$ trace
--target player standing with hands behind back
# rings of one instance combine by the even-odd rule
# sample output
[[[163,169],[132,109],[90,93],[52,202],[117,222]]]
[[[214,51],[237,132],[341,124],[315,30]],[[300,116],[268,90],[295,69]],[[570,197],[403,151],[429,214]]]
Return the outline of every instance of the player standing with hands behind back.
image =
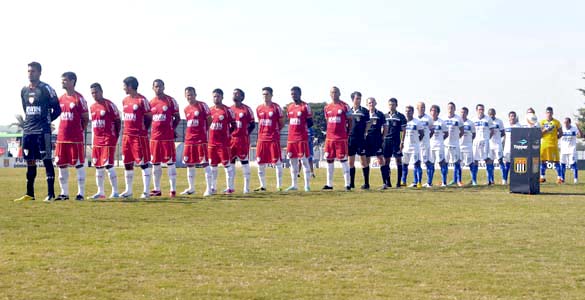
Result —
[[[327,126],[326,131],[326,135],[324,151],[324,157],[328,162],[327,168],[326,185],[321,189],[326,190],[333,190],[334,159],[336,159],[340,161],[342,167],[345,186],[346,190],[351,190],[350,173],[348,159],[348,132],[350,132],[352,127],[352,121],[350,117],[350,107],[344,102],[340,100],[340,89],[334,86],[330,90],[330,97],[333,100],[324,107],[324,112]]]

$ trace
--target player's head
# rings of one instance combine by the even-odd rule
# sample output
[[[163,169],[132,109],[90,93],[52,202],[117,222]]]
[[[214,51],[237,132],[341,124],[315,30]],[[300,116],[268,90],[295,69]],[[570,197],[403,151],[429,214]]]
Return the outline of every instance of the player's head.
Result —
[[[355,91],[351,94],[351,98],[353,103],[356,107],[361,105],[361,101],[362,95],[359,91]]]
[[[467,107],[462,107],[460,111],[460,115],[463,120],[467,119],[468,113],[469,111]]]
[[[165,87],[164,82],[160,79],[156,79],[153,81],[153,85],[152,88],[156,95],[157,96],[163,96]]]
[[[241,103],[245,99],[245,95],[244,91],[238,88],[235,88],[233,92],[233,102],[237,104]]]
[[[137,79],[135,77],[131,76],[128,77],[127,77],[123,80],[124,86],[124,90],[126,93],[127,94],[131,94],[136,93],[137,89],[139,84]]]
[[[293,86],[291,89],[291,96],[292,100],[296,103],[300,103],[301,101],[301,97],[302,93],[301,88],[297,86]]]
[[[516,124],[518,122],[517,115],[515,111],[510,111],[508,114],[508,119],[510,124]]]
[[[91,94],[93,98],[95,101],[99,101],[103,100],[103,92],[102,88],[100,84],[96,82],[90,85]]]
[[[495,119],[496,115],[496,110],[493,108],[489,108],[488,111],[488,115],[491,119]]]
[[[426,109],[426,106],[424,102],[420,101],[421,102],[417,102],[416,107],[418,115],[422,117],[425,113]]]
[[[440,113],[440,107],[437,105],[432,105],[430,109],[430,113],[432,118],[436,120],[438,117]]]
[[[531,107],[529,107],[526,112],[529,113],[535,114],[535,110]]]
[[[483,104],[477,104],[476,106],[476,110],[477,114],[479,117],[483,117],[485,112],[485,108]]]
[[[188,101],[191,104],[195,104],[196,100],[196,95],[197,97],[196,91],[194,87],[189,86],[185,88],[185,97]]]
[[[370,111],[375,111],[375,110],[377,103],[376,99],[373,97],[369,97],[366,102],[367,106]]]
[[[222,104],[223,96],[223,92],[221,89],[217,88],[218,89],[214,89],[212,93],[213,99],[214,104],[216,105],[220,105]]]
[[[66,72],[62,74],[62,88],[66,90],[73,90],[76,84],[77,78],[76,74],[73,72]]]
[[[553,119],[553,108],[549,106],[549,107],[546,108],[546,117],[548,121],[549,119],[549,121]]]
[[[330,88],[330,97],[332,101],[339,101],[340,99],[340,89],[338,87],[334,86]]]
[[[414,111],[414,107],[410,105],[407,105],[405,108],[405,112],[407,120],[411,120],[413,119]]]
[[[395,98],[390,98],[388,101],[388,105],[390,113],[391,112],[395,112],[397,107],[397,99]]]
[[[449,116],[453,116],[455,114],[456,106],[454,103],[455,102],[449,102],[447,105],[447,111],[449,115]]]
[[[565,128],[569,129],[571,126],[571,118],[567,117],[566,117],[563,122],[563,123],[565,127]]]
[[[42,68],[41,64],[33,61],[34,62],[29,63],[28,66],[28,74],[29,80],[31,83],[35,83],[39,81],[41,76]]]
[[[273,93],[273,89],[270,87],[266,87],[262,88],[262,95],[265,102],[267,102],[267,103],[272,101]]]

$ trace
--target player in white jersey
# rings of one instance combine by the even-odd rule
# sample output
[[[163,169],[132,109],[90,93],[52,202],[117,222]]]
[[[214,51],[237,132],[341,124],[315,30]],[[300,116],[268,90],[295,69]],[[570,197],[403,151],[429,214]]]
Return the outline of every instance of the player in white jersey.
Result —
[[[511,134],[512,128],[522,127],[517,118],[516,112],[510,111],[508,115],[508,124],[504,128],[505,134],[505,138],[503,152],[503,164],[504,168],[502,171],[502,184],[505,185],[509,182],[507,182],[511,165]]]
[[[445,160],[445,151],[444,142],[448,135],[446,126],[443,120],[438,117],[440,113],[440,109],[438,105],[431,105],[430,111],[432,123],[432,127],[430,135],[430,163],[427,167],[427,183],[424,187],[431,187],[435,169],[435,163],[439,163],[440,167],[442,182],[441,186],[444,187],[447,185],[447,178],[448,166]]]
[[[444,142],[445,146],[445,160],[449,163],[454,164],[454,176],[453,180],[448,184],[450,185],[455,184],[461,180],[457,177],[459,174],[461,169],[460,160],[460,147],[459,140],[463,133],[463,122],[459,116],[455,114],[456,105],[452,102],[448,102],[447,109],[448,115],[444,122],[448,135]]]
[[[493,130],[494,132],[489,142],[489,146],[490,158],[495,162],[497,161],[503,178],[504,167],[503,160],[503,146],[502,139],[505,135],[504,124],[502,120],[496,117],[496,112],[494,108],[490,108],[488,111],[488,116],[492,121],[494,127]]]
[[[474,156],[473,146],[474,140],[476,136],[476,131],[475,127],[474,122],[467,118],[469,112],[467,107],[462,107],[460,113],[461,118],[463,123],[463,130],[464,132],[460,139],[461,158],[461,162],[463,166],[467,166],[470,170],[473,178],[474,163]],[[457,182],[458,186],[463,186],[461,173],[463,172],[459,168],[459,173],[458,175],[459,181]],[[471,184],[476,185],[476,181],[473,179]]]
[[[403,171],[402,176],[402,184],[406,185],[408,173],[408,165],[411,160],[414,164],[414,168],[420,167],[421,162],[420,159],[420,144],[423,138],[424,133],[421,125],[418,120],[413,118],[414,112],[414,108],[411,106],[406,106],[405,113],[407,122],[405,132],[402,150],[403,155],[402,162],[402,167]],[[415,172],[414,179],[414,183],[409,186],[411,187],[420,187],[420,180]]]
[[[526,112],[524,124],[523,122],[522,127],[531,128],[539,128],[540,126],[538,119],[535,113],[535,110],[531,107],[529,107]]]
[[[430,167],[431,163],[430,158],[430,137],[433,127],[432,118],[428,115],[425,112],[426,107],[424,102],[418,102],[416,106],[417,112],[418,113],[416,119],[418,120],[423,131],[423,137],[420,144],[420,159],[422,164],[423,162],[426,166],[427,174],[427,183],[424,185],[430,187],[428,183],[430,174]],[[419,184],[423,183],[422,182],[422,166],[420,165],[415,168],[414,172],[418,179]],[[430,180],[432,183],[432,177]]]
[[[562,135],[559,144],[560,145],[561,169],[562,179],[565,183],[565,176],[567,165],[572,169],[574,177],[574,183],[578,182],[577,154],[576,147],[577,138],[581,138],[581,133],[577,127],[571,124],[571,119],[567,117],[564,119],[562,129]]]
[[[483,104],[477,104],[476,109],[477,117],[474,121],[476,132],[476,136],[473,142],[473,155],[474,161],[472,170],[472,184],[477,184],[478,161],[482,160],[485,161],[486,167],[488,185],[494,184],[494,170],[493,159],[490,155],[489,141],[494,133],[494,126],[492,120],[485,115],[484,110],[485,109]]]

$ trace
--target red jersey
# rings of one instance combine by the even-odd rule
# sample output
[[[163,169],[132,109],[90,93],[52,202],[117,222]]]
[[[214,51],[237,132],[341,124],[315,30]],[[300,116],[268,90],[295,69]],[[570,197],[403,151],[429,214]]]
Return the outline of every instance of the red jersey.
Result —
[[[186,119],[185,144],[198,144],[207,143],[207,132],[209,125],[207,122],[207,118],[211,113],[209,107],[204,102],[198,101],[194,104],[191,104],[185,107],[184,111]]]
[[[327,124],[326,136],[326,140],[336,141],[337,140],[347,140],[348,138],[347,125],[348,115],[350,111],[350,107],[343,101],[339,101],[338,103],[329,103],[324,107],[324,111]]]
[[[215,106],[210,109],[212,120],[209,129],[209,145],[216,145],[225,147],[229,147],[230,143],[230,126],[234,126],[234,115],[230,108],[224,105],[219,106]]]
[[[175,99],[167,95],[163,95],[165,96],[153,98],[150,102],[150,110],[152,114],[151,140],[159,140],[174,141],[174,130],[172,126],[173,120],[173,115],[179,112],[179,106]]]
[[[148,135],[148,131],[144,123],[144,115],[150,112],[150,107],[149,103],[145,97],[139,94],[134,98],[130,95],[123,99],[123,114],[124,128],[123,135],[146,136]]]
[[[307,103],[303,102],[298,104],[294,103],[289,104],[287,108],[287,112],[289,121],[288,134],[288,141],[291,142],[304,141],[308,141],[308,134],[307,119],[312,118],[312,113],[310,107]]]
[[[62,95],[59,99],[59,103],[62,111],[60,117],[57,139],[58,142],[81,143],[84,141],[84,131],[82,127],[82,114],[87,113],[88,111],[87,103],[81,94],[75,92],[74,95],[70,96],[66,94]]]
[[[259,126],[258,133],[258,141],[273,141],[280,142],[280,126],[279,121],[283,114],[282,110],[278,104],[272,103],[271,105],[267,106],[264,104],[259,105],[256,110],[258,121]]]
[[[248,138],[249,136],[248,130],[249,124],[254,122],[254,114],[251,108],[247,105],[241,104],[240,108],[235,105],[231,106],[230,108],[233,112],[235,116],[235,122],[236,124],[235,129],[232,133],[232,138]]]
[[[90,109],[93,132],[93,146],[115,146],[117,143],[117,136],[118,132],[115,131],[114,122],[116,120],[120,120],[120,116],[117,107],[109,100],[105,99],[102,101],[97,101],[91,105]]]

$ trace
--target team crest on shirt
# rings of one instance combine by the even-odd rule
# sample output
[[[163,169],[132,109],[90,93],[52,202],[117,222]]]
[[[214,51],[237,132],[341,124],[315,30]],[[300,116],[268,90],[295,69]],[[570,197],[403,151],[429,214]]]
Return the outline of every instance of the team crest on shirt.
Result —
[[[28,101],[30,104],[34,104],[33,103],[35,99],[35,93],[29,93]]]
[[[243,118],[244,115],[241,111],[238,116],[240,117],[238,118]]]
[[[162,109],[165,113],[168,109],[168,106],[164,105],[162,108]]]
[[[300,112],[297,112],[297,116],[299,117],[302,116],[302,112],[298,111]]]
[[[224,120],[224,115],[221,115],[218,117],[220,121]]]
[[[337,111],[338,115],[342,114],[342,110],[340,109]]]
[[[70,109],[73,109],[75,107],[75,103],[71,102],[69,105]]]
[[[194,111],[194,115],[195,117],[199,116],[199,111],[195,110],[197,111]]]
[[[106,112],[103,110],[100,111],[100,116],[104,116]]]
[[[138,108],[138,105],[136,104],[133,105],[133,109],[135,112]]]
[[[24,155],[27,156],[28,156],[29,150],[27,149],[23,149]]]
[[[273,112],[272,111],[268,113],[269,117],[272,117],[273,116]]]

